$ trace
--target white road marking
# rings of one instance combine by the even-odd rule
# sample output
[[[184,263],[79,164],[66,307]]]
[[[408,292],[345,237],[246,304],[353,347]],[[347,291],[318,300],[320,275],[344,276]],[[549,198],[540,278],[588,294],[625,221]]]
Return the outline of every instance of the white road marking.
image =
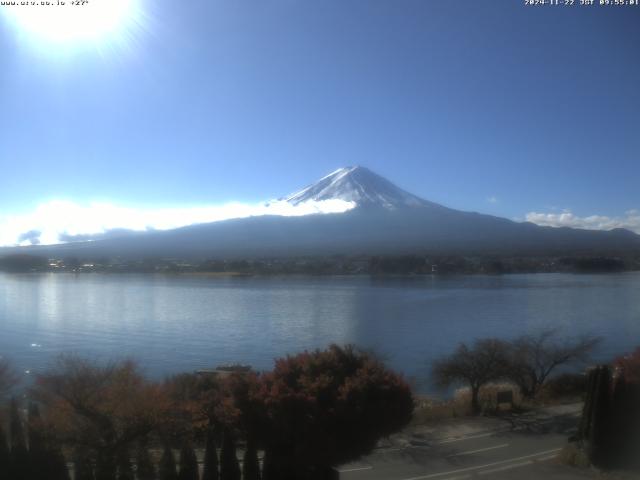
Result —
[[[539,462],[551,460],[557,458],[558,455],[555,452],[554,454],[538,458],[534,458],[533,460],[526,460],[528,461],[507,465],[502,467],[476,472],[480,475],[485,475],[499,472],[534,464],[534,463]],[[467,480],[472,478],[473,475],[467,474],[459,476],[449,477],[441,480]]]
[[[455,470],[430,474],[422,476],[408,478],[403,480],[425,480],[431,478],[439,477],[447,475],[483,469],[484,468],[505,464],[535,457],[547,455],[553,453],[559,452],[562,448],[558,448],[550,450],[535,453],[523,456],[490,463],[483,465],[473,466]]]
[[[480,449],[473,450],[461,452],[449,455],[447,456],[449,457],[453,457],[457,456],[468,455],[496,449],[508,447],[510,445],[507,443],[505,444],[498,445],[496,446],[488,447]]]
[[[337,470],[341,473],[369,470],[373,469],[373,467],[371,466],[366,466],[362,467],[356,467],[347,469],[343,469]]]
[[[484,475],[492,473],[496,473],[501,471],[505,471],[511,469],[519,467],[533,464],[537,462],[546,461],[551,460],[557,458],[558,454],[550,455],[514,464],[507,465],[502,467],[492,469],[479,472],[480,475]]]
[[[380,447],[379,451],[383,453],[394,452],[409,449],[421,449],[430,448],[431,446],[440,445],[463,441],[480,438],[484,438],[496,435],[497,434],[516,430],[518,429],[500,429],[480,434],[450,437],[440,441],[424,445],[406,445],[408,446],[390,448]]]
[[[557,454],[553,454],[545,457],[537,458],[535,460],[536,462],[545,461],[551,460],[557,458],[558,456]]]

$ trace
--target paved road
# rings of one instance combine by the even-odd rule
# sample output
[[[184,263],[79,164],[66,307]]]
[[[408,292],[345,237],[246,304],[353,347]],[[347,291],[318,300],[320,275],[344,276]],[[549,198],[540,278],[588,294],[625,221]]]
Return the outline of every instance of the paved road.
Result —
[[[591,473],[560,465],[557,460],[558,453],[567,442],[567,437],[575,429],[575,423],[563,416],[562,421],[547,421],[544,428],[533,429],[520,425],[513,431],[509,426],[500,431],[471,433],[451,438],[440,438],[413,436],[411,442],[402,446],[382,448],[357,463],[345,465],[339,468],[341,480],[446,480],[481,479],[556,480],[583,480],[590,477]]]

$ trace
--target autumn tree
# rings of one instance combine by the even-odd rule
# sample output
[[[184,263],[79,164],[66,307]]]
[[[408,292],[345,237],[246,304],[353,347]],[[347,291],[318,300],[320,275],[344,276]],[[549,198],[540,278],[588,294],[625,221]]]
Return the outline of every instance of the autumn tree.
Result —
[[[452,354],[434,362],[432,369],[433,378],[437,384],[446,387],[456,384],[463,384],[469,387],[471,392],[471,408],[474,413],[479,413],[481,409],[479,399],[480,388],[487,383],[504,378],[506,374],[505,367],[509,359],[509,347],[506,342],[496,339],[481,339],[475,341],[471,348],[462,342]]]
[[[166,409],[166,403],[157,386],[144,379],[133,362],[125,361],[101,365],[73,356],[61,357],[51,370],[37,377],[33,393],[34,397],[47,407],[47,420],[61,441],[95,457],[96,480],[114,480],[117,469],[117,460],[119,453],[150,433],[158,423]]]
[[[220,405],[222,397],[220,382],[215,376],[183,373],[168,378],[163,385],[163,393],[168,402],[168,413],[162,426],[165,434],[176,438],[185,436],[191,437],[219,427],[218,417],[220,412]]]
[[[372,450],[380,438],[390,435],[405,426],[412,418],[413,402],[410,388],[402,377],[389,370],[378,360],[352,346],[340,347],[332,344],[327,350],[307,352],[277,360],[273,371],[261,377],[259,394],[265,406],[268,421],[260,440],[266,451],[264,479],[271,480],[313,479],[325,478],[333,466],[356,459]]]
[[[585,336],[578,338],[561,338],[557,330],[553,329],[547,329],[537,334],[523,335],[510,342],[509,354],[507,365],[507,377],[516,384],[524,397],[530,399],[534,398],[551,374],[559,367],[582,363],[588,360],[589,356],[601,339],[591,336]]]

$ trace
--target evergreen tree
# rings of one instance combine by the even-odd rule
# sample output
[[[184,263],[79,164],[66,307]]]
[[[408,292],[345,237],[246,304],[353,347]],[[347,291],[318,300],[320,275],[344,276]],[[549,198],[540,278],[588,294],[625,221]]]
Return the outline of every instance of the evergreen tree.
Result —
[[[262,480],[275,480],[277,477],[275,470],[276,466],[272,460],[272,455],[269,450],[265,450],[263,458],[262,471]]]
[[[112,451],[104,449],[105,450],[99,451],[96,459],[95,474],[96,480],[116,480],[117,467],[115,454]]]
[[[155,467],[152,461],[145,441],[140,441],[136,453],[136,475],[138,480],[156,480],[156,472]]]
[[[11,450],[11,457],[10,476],[11,480],[28,480],[30,476],[30,465],[29,456],[26,444],[23,422],[16,399],[14,397],[11,401],[10,412],[10,428]]]
[[[10,406],[10,432],[11,448],[12,452],[17,449],[22,449],[26,450],[26,441],[24,433],[23,423],[17,400],[13,397],[11,401]]]
[[[117,460],[117,480],[134,480],[134,475],[132,467],[128,449],[126,447],[120,449],[118,453]]]
[[[42,434],[40,424],[41,419],[38,406],[35,402],[30,402],[28,408],[28,426],[27,430],[29,449],[30,452],[41,452],[46,449],[44,436]]]
[[[78,448],[74,453],[73,459],[74,465],[74,480],[95,480],[94,471],[91,458],[89,453],[87,449],[82,448]]]
[[[257,450],[252,442],[248,442],[243,459],[243,480],[260,480],[261,477],[260,474],[259,462],[257,454]]]
[[[224,430],[223,443],[221,453],[220,480],[241,480],[241,473],[236,454],[236,446],[231,432],[228,428]]]
[[[178,475],[176,469],[176,465],[173,453],[170,447],[166,445],[162,456],[160,461],[159,470],[159,480],[178,480]]]
[[[593,404],[590,417],[590,429],[588,439],[588,447],[587,452],[592,462],[595,466],[607,466],[608,460],[607,452],[609,446],[607,440],[609,426],[609,421],[611,381],[611,369],[607,366],[600,366],[595,369],[595,377],[593,381]]]
[[[4,480],[9,478],[10,460],[10,451],[4,431],[2,427],[2,422],[0,422],[0,479]]]
[[[37,480],[41,478],[45,478],[50,472],[47,464],[49,459],[47,454],[45,440],[40,427],[40,416],[37,404],[30,402],[28,409],[28,424],[27,428],[29,451],[30,478]]]
[[[185,442],[181,449],[180,456],[180,463],[179,480],[199,480],[198,463],[196,454],[190,443]]]
[[[218,463],[218,457],[216,447],[215,435],[212,429],[209,429],[207,433],[205,452],[203,473],[202,480],[219,480]]]
[[[49,480],[70,480],[70,476],[65,457],[62,452],[58,447],[50,447],[47,452],[48,459],[47,464],[49,469],[49,473],[47,477],[39,477],[42,478],[46,478]]]
[[[282,480],[291,478],[291,472],[289,466],[286,462],[286,459],[280,458],[274,455],[272,451],[267,449],[264,454],[262,470],[262,480]]]

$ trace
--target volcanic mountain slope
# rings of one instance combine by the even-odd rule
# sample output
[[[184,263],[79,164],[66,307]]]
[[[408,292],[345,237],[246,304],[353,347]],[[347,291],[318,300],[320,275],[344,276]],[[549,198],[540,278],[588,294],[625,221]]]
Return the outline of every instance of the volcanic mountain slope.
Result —
[[[29,247],[30,253],[52,256],[73,255],[85,258],[98,257],[144,258],[149,257],[196,258],[213,258],[353,254],[382,254],[401,253],[538,255],[615,254],[640,253],[640,236],[626,230],[593,231],[565,228],[542,227],[529,223],[520,223],[493,216],[455,210],[424,200],[401,189],[382,177],[363,167],[348,167],[337,170],[314,184],[283,199],[298,206],[305,202],[335,199],[351,203],[352,208],[344,213],[306,215],[297,217],[261,216],[196,225],[167,231],[153,231],[96,241],[71,243],[50,247]]]

